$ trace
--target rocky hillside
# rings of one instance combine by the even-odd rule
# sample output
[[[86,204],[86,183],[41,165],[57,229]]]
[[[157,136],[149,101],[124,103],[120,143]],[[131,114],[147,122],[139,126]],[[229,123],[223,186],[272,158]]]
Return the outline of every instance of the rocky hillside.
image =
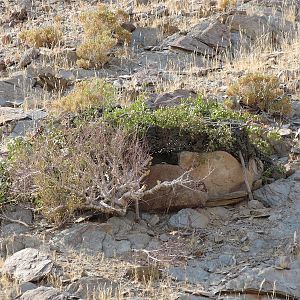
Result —
[[[299,299],[300,295],[300,54],[300,1],[296,0],[180,0],[158,0],[62,1],[0,0],[0,206],[0,299],[41,300],[80,299],[88,300],[129,299],[219,300],[224,299]]]

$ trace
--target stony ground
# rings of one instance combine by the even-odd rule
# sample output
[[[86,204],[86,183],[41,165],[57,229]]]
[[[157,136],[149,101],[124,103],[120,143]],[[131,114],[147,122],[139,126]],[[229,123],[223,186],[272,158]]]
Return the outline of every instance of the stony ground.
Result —
[[[124,217],[106,217],[94,214],[84,216],[63,228],[55,228],[40,217],[34,208],[22,205],[5,207],[1,214],[1,245],[2,271],[0,299],[182,299],[296,299],[300,298],[300,161],[300,118],[299,91],[300,87],[299,50],[300,41],[298,33],[300,18],[300,1],[238,1],[237,6],[224,11],[218,8],[217,1],[141,1],[105,1],[113,7],[120,7],[129,13],[135,29],[131,46],[113,54],[109,63],[99,70],[84,70],[76,66],[76,49],[82,38],[82,29],[78,21],[79,13],[101,1],[0,1],[0,118],[2,141],[1,152],[5,153],[5,138],[23,136],[26,131],[36,131],[40,119],[45,117],[47,103],[72,89],[75,82],[95,77],[107,78],[128,100],[143,92],[151,93],[153,102],[159,94],[161,101],[171,101],[198,92],[218,101],[226,99],[226,87],[248,72],[266,72],[278,76],[286,93],[292,99],[293,115],[285,120],[268,120],[268,127],[278,129],[284,140],[273,145],[276,152],[271,159],[281,161],[289,171],[290,177],[274,180],[254,192],[254,200],[242,202],[234,205],[182,210],[176,213],[164,215],[143,213],[140,221],[136,222],[134,213],[130,212]],[[57,23],[64,29],[63,44],[53,49],[44,48],[34,49],[23,45],[17,37],[22,29]],[[27,16],[20,14],[22,6],[27,11]],[[55,82],[63,82],[58,90]]]

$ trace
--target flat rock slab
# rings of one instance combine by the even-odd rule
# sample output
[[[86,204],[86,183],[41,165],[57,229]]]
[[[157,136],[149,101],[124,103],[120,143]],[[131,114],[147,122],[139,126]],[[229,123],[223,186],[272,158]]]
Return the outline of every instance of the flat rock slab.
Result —
[[[286,296],[287,298],[300,297],[300,258],[291,264],[289,269],[280,270],[273,267],[262,268],[262,267],[252,269],[248,269],[235,279],[232,280],[226,284],[223,290],[230,291],[238,292],[250,290],[255,290],[259,293],[268,292],[272,295],[276,296],[278,295],[282,296]]]
[[[23,110],[18,108],[4,107],[0,107],[0,125],[2,125],[8,122],[22,120],[28,118],[28,115]]]
[[[53,265],[52,261],[47,254],[41,252],[36,249],[31,248],[27,248],[17,252],[11,256],[6,260],[2,269],[3,274],[5,274],[10,277],[19,282],[34,282],[38,281],[47,275],[51,273]]]
[[[42,286],[36,289],[30,290],[24,293],[19,299],[22,300],[63,300],[74,299],[74,296],[72,299],[68,293],[63,293],[61,292],[57,289],[50,287],[46,287]]]

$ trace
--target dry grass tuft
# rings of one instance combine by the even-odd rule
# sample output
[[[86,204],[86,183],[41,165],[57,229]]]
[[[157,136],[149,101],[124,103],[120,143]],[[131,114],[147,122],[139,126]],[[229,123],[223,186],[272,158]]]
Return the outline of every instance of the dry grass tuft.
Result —
[[[108,55],[115,45],[125,43],[129,43],[131,36],[129,32],[124,29],[121,25],[128,17],[123,11],[119,10],[115,12],[110,11],[106,5],[102,4],[97,7],[97,10],[84,13],[79,17],[85,32],[84,40],[77,50],[77,54],[80,59],[77,64],[82,68],[101,67],[109,60]]]
[[[217,4],[217,8],[220,10],[225,11],[231,8],[233,8],[237,6],[237,0],[218,0]]]
[[[35,28],[27,30],[22,31],[19,35],[20,39],[27,44],[32,47],[47,47],[51,48],[52,47],[57,46],[62,39],[63,35],[61,29],[57,26],[49,26],[47,27],[39,28]]]
[[[84,81],[76,84],[73,91],[66,96],[60,99],[55,100],[51,105],[49,110],[55,115],[59,115],[63,113],[76,113],[81,112],[87,109],[104,106],[108,104],[115,104],[116,100],[116,93],[111,84],[107,83],[103,80],[99,79],[95,79],[90,81]]]
[[[241,78],[234,84],[228,87],[227,92],[227,96],[237,96],[241,102],[243,104],[255,109],[259,109],[273,114],[288,115],[291,111],[291,106],[290,101],[288,97],[284,95],[284,91],[280,87],[280,83],[277,77],[272,75],[267,75],[259,73],[251,73],[246,75]]]

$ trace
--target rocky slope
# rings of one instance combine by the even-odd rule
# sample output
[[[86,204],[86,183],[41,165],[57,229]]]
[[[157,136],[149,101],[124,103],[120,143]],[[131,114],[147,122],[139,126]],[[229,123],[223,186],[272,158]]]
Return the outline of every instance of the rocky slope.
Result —
[[[292,110],[289,116],[279,120],[267,114],[265,127],[278,130],[282,140],[273,142],[272,160],[283,164],[288,172],[286,176],[271,173],[265,186],[260,185],[261,169],[255,164],[246,170],[233,156],[223,153],[220,160],[214,152],[209,160],[217,171],[205,180],[206,194],[198,207],[200,193],[188,193],[189,187],[181,187],[172,201],[178,209],[169,214],[143,212],[138,223],[131,210],[123,218],[87,212],[62,228],[55,227],[42,218],[37,209],[28,204],[2,205],[1,220],[1,299],[191,299],[265,299],[300,298],[300,169],[299,156],[300,152],[299,45],[300,2],[296,0],[228,1],[228,7],[222,7],[222,1],[154,1],[149,0],[127,1],[0,1],[0,104],[1,152],[5,158],[7,141],[12,138],[36,133],[47,114],[48,103],[69,92],[77,82],[98,77],[111,82],[127,102],[146,92],[149,106],[153,108],[178,105],[179,100],[201,93],[208,99],[222,103],[227,99],[227,87],[249,72],[258,72],[272,74],[278,77],[285,95],[291,100]],[[129,47],[117,46],[110,54],[109,62],[99,69],[83,69],[78,67],[76,50],[83,39],[83,30],[78,19],[81,12],[92,8],[100,2],[106,2],[111,7],[121,8],[129,14],[131,20],[123,26],[133,33]],[[63,41],[54,48],[30,47],[20,40],[19,35],[23,29],[58,24],[63,31]],[[189,153],[190,161],[184,159],[185,151],[176,164],[158,164],[152,168],[153,182],[177,179],[182,174],[186,164],[190,165],[195,154]],[[172,199],[170,191],[166,189],[150,206],[154,209],[158,199]],[[253,184],[253,201],[245,183],[245,171]],[[194,179],[203,178],[204,169],[198,167],[194,173]],[[186,204],[193,202],[193,209]]]

